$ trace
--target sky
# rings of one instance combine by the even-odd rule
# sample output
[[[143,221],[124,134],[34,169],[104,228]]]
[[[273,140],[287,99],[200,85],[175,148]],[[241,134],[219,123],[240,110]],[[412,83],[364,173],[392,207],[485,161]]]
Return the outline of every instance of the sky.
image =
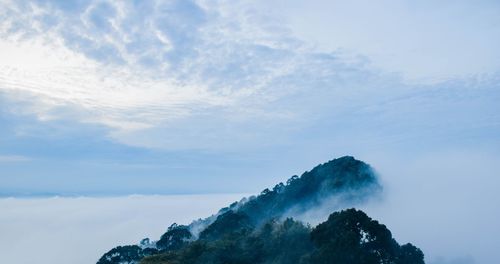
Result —
[[[29,197],[100,197],[107,196],[254,193],[338,156],[351,155],[370,164],[379,172],[387,193],[387,201],[382,209],[367,209],[392,225],[407,242],[417,240],[437,258],[442,251],[444,259],[434,263],[493,263],[499,260],[476,247],[470,250],[467,242],[445,243],[458,240],[454,228],[464,230],[467,222],[485,220],[476,233],[464,232],[482,241],[491,231],[490,244],[497,244],[500,231],[492,222],[500,219],[499,197],[491,186],[500,186],[500,49],[500,3],[496,1],[408,1],[325,1],[321,0],[231,1],[104,1],[26,1],[0,0],[0,196],[18,199]],[[431,243],[426,229],[438,224],[443,233]],[[411,219],[423,225],[413,233],[402,225]],[[450,218],[456,219],[456,225],[445,225]],[[427,215],[438,215],[433,223]]]
[[[0,192],[3,196],[32,195],[83,195],[254,192],[335,157],[350,154],[369,162],[381,154],[412,158],[440,151],[466,150],[498,152],[500,130],[499,101],[500,37],[500,5],[495,1],[418,1],[347,2],[341,1],[163,1],[2,1],[0,31]]]

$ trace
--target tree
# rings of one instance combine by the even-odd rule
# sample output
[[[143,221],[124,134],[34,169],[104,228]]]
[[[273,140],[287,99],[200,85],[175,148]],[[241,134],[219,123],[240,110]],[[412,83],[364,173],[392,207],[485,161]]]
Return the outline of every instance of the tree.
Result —
[[[156,245],[159,250],[163,251],[176,250],[180,249],[186,245],[193,237],[187,226],[182,225],[178,225],[174,223],[168,229],[166,233],[162,235],[159,241],[157,241]]]
[[[138,246],[134,245],[132,246],[119,246],[111,250],[102,256],[96,264],[133,264],[135,263],[144,257],[143,250]],[[156,253],[158,252],[153,252]]]
[[[310,257],[310,263],[367,264],[383,264],[387,263],[410,264],[424,264],[423,253],[411,245],[400,246],[392,237],[391,233],[385,226],[370,218],[363,212],[353,209],[349,209],[331,214],[326,222],[319,224],[311,233],[311,238],[316,247],[316,249]]]

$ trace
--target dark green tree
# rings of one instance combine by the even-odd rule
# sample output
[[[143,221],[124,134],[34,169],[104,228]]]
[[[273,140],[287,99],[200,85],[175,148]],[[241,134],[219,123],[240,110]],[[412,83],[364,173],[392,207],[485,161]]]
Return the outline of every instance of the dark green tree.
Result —
[[[248,230],[252,230],[254,227],[249,217],[245,213],[237,212],[230,210],[218,216],[216,220],[204,230],[200,234],[199,238],[205,240],[212,240],[221,238],[225,235],[236,232],[244,232]]]
[[[158,251],[154,249],[149,249],[151,250],[145,253],[139,246],[134,245],[132,246],[119,246],[111,250],[102,256],[96,264],[132,264],[136,263],[147,255],[154,254],[158,253]]]
[[[349,209],[331,214],[326,222],[319,224],[311,233],[311,239],[316,247],[310,258],[310,263],[367,264],[388,264],[392,263],[407,264],[424,264],[423,253],[412,246],[406,245],[402,247],[393,239],[391,233],[385,226],[370,218],[363,212],[355,209]]]
[[[178,250],[188,244],[188,243],[193,237],[187,226],[182,225],[178,225],[174,223],[168,229],[166,233],[162,235],[159,241],[157,241],[156,246],[160,251]]]

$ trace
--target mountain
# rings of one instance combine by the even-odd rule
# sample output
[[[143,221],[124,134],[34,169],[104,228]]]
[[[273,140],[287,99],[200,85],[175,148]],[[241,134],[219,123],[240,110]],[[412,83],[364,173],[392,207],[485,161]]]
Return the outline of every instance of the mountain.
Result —
[[[158,241],[154,242],[145,239],[138,245],[116,247],[102,256],[96,264],[127,264],[226,263],[230,264],[245,263],[343,263],[356,264],[374,263],[419,264],[424,263],[423,253],[411,244],[399,245],[392,237],[391,233],[385,226],[370,218],[364,212],[354,209],[349,209],[331,213],[326,221],[314,227],[293,219],[320,208],[334,210],[356,205],[379,193],[381,188],[375,173],[369,165],[350,156],[345,156],[317,166],[299,176],[293,176],[285,183],[279,183],[271,189],[265,189],[259,195],[245,198],[226,207],[210,217],[194,221],[188,225],[171,225]]]

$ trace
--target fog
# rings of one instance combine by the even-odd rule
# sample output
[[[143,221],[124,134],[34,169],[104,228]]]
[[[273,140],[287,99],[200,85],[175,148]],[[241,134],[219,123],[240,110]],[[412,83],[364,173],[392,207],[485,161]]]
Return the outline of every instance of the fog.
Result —
[[[387,225],[398,242],[410,242],[421,248],[426,256],[426,263],[435,264],[477,264],[500,263],[500,258],[496,252],[500,241],[500,205],[498,197],[500,162],[499,156],[492,153],[480,153],[468,150],[437,153],[415,157],[378,157],[370,161],[379,172],[384,188],[384,196],[381,202],[375,201],[362,207],[369,215]]]
[[[0,198],[0,247],[1,263],[24,264],[30,263],[53,264],[89,264],[96,263],[100,256],[115,246],[138,243],[140,239],[147,237],[157,240],[165,232],[168,226],[174,222],[186,224],[197,218],[209,216],[222,207],[240,198],[243,194],[219,194],[216,195],[139,196],[88,198],[89,197],[71,198],[64,197],[44,198]]]
[[[495,152],[476,149],[437,151],[431,154],[426,153],[400,155],[392,155],[388,153],[375,155],[371,153],[366,155],[361,154],[358,158],[371,164],[375,170],[384,189],[380,194],[373,189],[367,191],[375,192],[365,196],[370,199],[361,204],[341,198],[348,193],[325,198],[321,206],[293,216],[295,218],[315,225],[325,220],[333,211],[354,206],[364,211],[372,218],[386,225],[400,244],[411,243],[422,249],[425,255],[425,262],[431,264],[477,264],[500,263],[500,258],[496,253],[496,249],[500,243],[500,203],[498,197],[498,188],[500,184],[500,158]]]
[[[499,185],[500,157],[493,153],[466,151],[449,151],[425,155],[401,157],[386,155],[359,158],[371,164],[379,175],[383,189],[382,194],[358,206],[371,217],[386,225],[400,244],[409,242],[422,249],[428,264],[477,264],[500,263],[500,257],[495,253],[500,241],[500,207],[497,191]],[[146,237],[157,240],[172,222],[187,224],[193,220],[209,216],[223,207],[249,194],[215,194],[209,195],[143,196],[76,198],[59,197],[51,198],[0,198],[0,246],[3,263],[21,263],[82,264],[95,263],[100,256],[108,250],[118,245],[133,244]],[[326,219],[333,209],[326,204],[322,210],[314,209],[302,218],[314,224]],[[336,209],[353,205],[339,206],[337,202],[329,204]]]

